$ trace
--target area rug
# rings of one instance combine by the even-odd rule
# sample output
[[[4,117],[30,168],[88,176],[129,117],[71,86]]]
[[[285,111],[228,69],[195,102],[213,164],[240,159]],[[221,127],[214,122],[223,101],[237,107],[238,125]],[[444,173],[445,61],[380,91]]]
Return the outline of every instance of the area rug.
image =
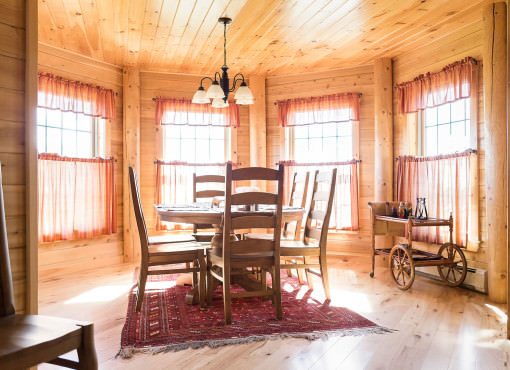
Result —
[[[276,320],[274,307],[269,299],[256,298],[234,299],[232,303],[232,325],[224,325],[222,292],[220,287],[215,291],[212,305],[202,311],[198,305],[189,306],[185,302],[185,294],[191,287],[176,285],[176,277],[171,275],[161,276],[150,276],[146,288],[145,298],[140,314],[135,311],[136,285],[130,294],[126,321],[121,336],[121,347],[118,356],[129,359],[135,352],[157,352],[175,351],[191,348],[212,347],[288,337],[304,338],[310,340],[327,337],[331,335],[361,335],[375,333],[386,333],[391,331],[344,307],[335,307],[321,299],[315,298],[316,294],[305,285],[299,285],[297,279],[287,277],[282,275],[282,291],[283,321]],[[233,289],[243,289],[234,285]]]

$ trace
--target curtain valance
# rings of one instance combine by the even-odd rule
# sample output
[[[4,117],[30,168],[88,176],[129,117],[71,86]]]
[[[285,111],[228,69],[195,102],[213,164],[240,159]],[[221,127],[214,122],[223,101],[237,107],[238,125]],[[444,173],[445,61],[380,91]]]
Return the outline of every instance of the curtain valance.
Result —
[[[428,108],[470,97],[473,90],[472,86],[477,83],[478,64],[476,60],[470,57],[468,57],[462,60],[446,66],[441,71],[418,76],[414,80],[402,83],[397,86],[398,94],[398,105],[400,113],[413,113]]]
[[[283,127],[301,125],[349,121],[359,121],[360,98],[360,94],[356,93],[342,93],[338,94],[314,97],[289,99],[277,102],[278,108],[278,124]]]
[[[237,104],[231,104],[225,108],[214,108],[209,104],[194,104],[188,99],[156,98],[156,123],[159,125],[184,125],[207,126],[240,127],[239,108]]]
[[[112,90],[76,81],[68,80],[49,73],[44,73],[40,72],[38,76],[38,107],[82,114],[89,116],[107,119],[111,119],[115,118],[115,94]]]

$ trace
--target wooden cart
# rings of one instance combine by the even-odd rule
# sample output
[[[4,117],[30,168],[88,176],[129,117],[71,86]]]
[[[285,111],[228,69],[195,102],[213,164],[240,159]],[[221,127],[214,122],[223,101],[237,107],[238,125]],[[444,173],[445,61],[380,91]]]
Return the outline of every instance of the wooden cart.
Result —
[[[399,289],[406,290],[412,286],[415,278],[415,267],[424,266],[436,266],[440,277],[448,286],[458,286],[463,283],[467,273],[467,264],[465,256],[461,248],[453,243],[452,235],[453,231],[453,218],[445,219],[430,218],[423,220],[411,217],[407,219],[398,218],[390,216],[393,208],[398,206],[399,202],[369,202],[371,212],[372,228],[372,270],[369,276],[374,277],[375,261],[375,255],[388,255],[390,272]],[[413,248],[412,231],[414,227],[439,227],[449,227],[449,242],[440,245],[437,254]],[[408,242],[397,244],[390,248],[375,249],[375,235],[382,235],[406,237]]]

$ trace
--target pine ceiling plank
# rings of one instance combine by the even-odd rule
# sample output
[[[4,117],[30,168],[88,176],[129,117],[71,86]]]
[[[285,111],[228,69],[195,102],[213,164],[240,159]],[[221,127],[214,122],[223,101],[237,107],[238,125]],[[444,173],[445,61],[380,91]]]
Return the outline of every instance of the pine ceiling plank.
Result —
[[[144,69],[150,64],[151,55],[154,45],[163,6],[163,0],[149,0],[146,5],[145,16],[143,21],[141,41],[141,45],[138,62],[138,67]]]
[[[177,8],[179,4],[179,1],[173,0],[165,0],[163,4],[156,32],[156,39],[153,45],[153,49],[151,51],[151,58],[149,64],[152,68],[164,66],[162,62],[166,53],[166,49],[174,22],[177,15]]]
[[[102,19],[100,19],[99,13],[96,5],[97,1],[85,0],[79,0],[76,4],[77,12],[76,17],[80,19],[91,51],[92,57],[99,60],[104,60],[103,49],[103,37],[101,30]]]
[[[145,11],[147,0],[126,0],[128,3],[128,27],[127,48],[124,52],[124,61],[127,66],[132,67],[137,65],[140,50],[143,24],[143,20],[145,16]]]

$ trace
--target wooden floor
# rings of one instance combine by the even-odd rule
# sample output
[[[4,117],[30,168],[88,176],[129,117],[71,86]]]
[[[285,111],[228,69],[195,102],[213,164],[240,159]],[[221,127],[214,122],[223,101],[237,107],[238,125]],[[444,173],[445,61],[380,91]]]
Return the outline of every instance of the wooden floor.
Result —
[[[417,369],[505,369],[509,364],[510,343],[505,338],[506,316],[503,311],[504,307],[490,304],[486,296],[459,288],[449,288],[429,279],[418,277],[411,291],[401,292],[393,284],[386,269],[381,267],[376,270],[376,279],[368,277],[369,258],[351,257],[330,259],[333,304],[348,307],[381,325],[397,330],[392,334],[349,337],[337,337],[311,342],[304,339],[289,339],[230,346],[214,349],[207,348],[155,355],[137,354],[130,360],[116,359],[127,303],[127,293],[132,285],[134,265],[122,265],[99,269],[85,273],[40,277],[40,313],[95,322],[96,348],[102,369],[234,369],[258,368],[263,369]],[[40,368],[53,368],[49,364]]]

